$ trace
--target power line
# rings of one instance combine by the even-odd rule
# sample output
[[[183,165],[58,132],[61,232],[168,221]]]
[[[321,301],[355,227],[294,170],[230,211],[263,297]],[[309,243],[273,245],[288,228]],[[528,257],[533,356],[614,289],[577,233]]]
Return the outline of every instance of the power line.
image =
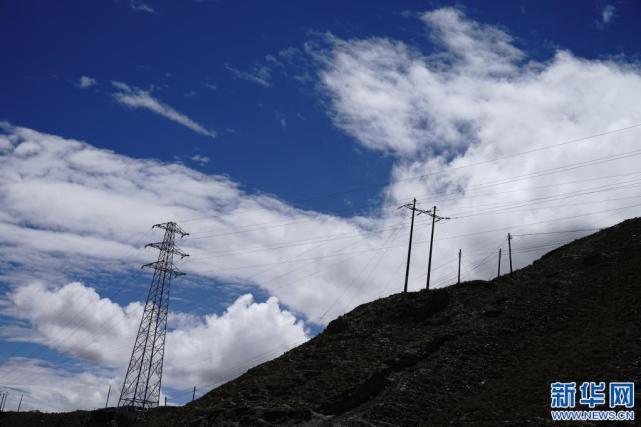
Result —
[[[429,196],[439,196],[454,195],[455,197],[440,199],[439,202],[458,199],[464,197],[475,197],[469,193],[474,190],[494,187],[501,185],[509,184],[527,179],[540,177],[594,165],[636,156],[641,154],[639,149],[614,155],[598,157],[590,160],[568,164],[553,168],[545,169],[522,175],[519,175],[479,184],[466,188],[465,194],[461,194],[459,190],[446,193],[437,193],[427,194],[418,198],[419,199]],[[210,235],[202,235],[202,233],[208,233],[207,229],[197,234],[201,236],[189,239],[194,240],[210,237],[218,237],[254,231],[261,229],[258,225],[269,225],[275,222],[265,222],[243,227],[256,227],[251,229],[238,231],[229,231],[222,233]],[[278,227],[295,223],[299,223],[317,220],[321,215],[316,215],[310,218],[284,222],[281,220],[277,221],[278,224],[268,228]],[[623,176],[639,174],[639,172],[613,175],[609,177]],[[596,178],[590,178],[584,180],[574,181],[566,184],[591,181]],[[545,188],[551,185],[546,185],[527,189]],[[381,205],[377,203],[368,206]],[[564,184],[555,184],[552,186],[562,185]],[[505,192],[512,192],[513,190]]]
[[[595,231],[602,230],[599,228],[584,228],[584,229],[562,230],[546,232],[529,233],[523,234],[514,234],[511,236],[516,237],[530,236],[539,235],[562,234],[569,233],[584,232],[591,231]]]
[[[287,241],[265,246],[242,248],[232,251],[224,250],[201,252],[204,256],[194,256],[193,260],[209,259],[256,252],[275,249],[279,249],[297,246],[317,241],[325,241],[329,242],[334,240],[365,237],[365,235],[395,229],[396,227],[387,227],[376,228],[363,232],[334,234],[312,239],[303,239],[291,241]],[[520,202],[512,206],[503,205],[502,207],[493,210],[489,209],[478,211],[468,211],[468,213],[463,215],[453,215],[453,218],[458,219],[490,214],[511,213],[517,211],[521,208],[536,205],[535,209],[540,209],[559,208],[569,206],[576,206],[584,204],[595,205],[594,201],[582,202],[576,202],[569,205],[565,204],[552,206],[540,206],[542,197],[525,202]],[[578,192],[565,193],[553,198],[548,198],[547,202],[583,196],[607,191],[610,192],[616,189],[611,187],[596,191],[577,193]],[[595,203],[601,203],[612,201],[634,199],[641,197],[640,195],[631,196],[601,200]],[[618,189],[628,189],[628,187],[621,187]]]
[[[447,173],[454,171],[482,165],[525,155],[571,144],[585,141],[641,127],[641,123],[637,123],[628,126],[601,132],[587,136],[572,139],[553,144],[544,145],[527,150],[512,153],[477,162],[450,168]],[[293,204],[307,201],[333,197],[374,188],[381,188],[389,185],[389,182],[356,187],[338,192],[329,193],[317,196],[302,198],[288,203]],[[434,174],[422,174],[396,181],[401,182],[412,180],[421,179]],[[185,223],[210,218],[207,216],[203,216],[193,218],[181,219],[181,223]],[[261,208],[250,208],[236,213],[246,212],[258,210]],[[439,176],[446,172],[434,175]]]

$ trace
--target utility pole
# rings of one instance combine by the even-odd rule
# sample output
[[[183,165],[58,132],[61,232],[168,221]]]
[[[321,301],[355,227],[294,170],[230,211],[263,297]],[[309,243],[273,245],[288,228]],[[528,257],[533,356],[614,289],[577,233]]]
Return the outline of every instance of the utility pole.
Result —
[[[459,249],[458,258],[458,279],[457,283],[460,284],[460,280],[461,264],[461,249]]]
[[[430,244],[429,252],[428,269],[427,276],[426,289],[429,290],[430,286],[431,265],[432,259],[432,254],[434,234],[435,223],[439,221],[444,220],[451,219],[448,217],[443,217],[436,214],[437,208],[435,205],[432,212],[423,212],[432,217],[432,222]]]
[[[499,248],[498,263],[497,279],[499,276],[500,278],[501,262],[501,248]]]
[[[21,407],[21,403],[23,398],[23,394],[22,393],[19,401],[19,404],[17,410],[17,412],[19,412]]]
[[[511,240],[512,238],[510,233],[508,233],[508,243],[509,255],[509,259],[510,275],[514,274],[513,273],[512,262],[512,257]]]
[[[425,213],[427,212],[416,208],[416,199],[414,198],[412,204],[406,204],[398,208],[406,208],[411,210],[412,212],[408,251],[406,270],[405,280],[404,285],[404,293],[406,293],[408,288],[408,284],[410,264],[412,243],[413,234],[414,218],[417,211],[420,216],[421,213]]]
[[[167,406],[167,397],[165,394],[164,399],[164,406]]]
[[[4,409],[6,405],[8,398],[8,392],[9,391],[5,392],[3,397],[2,404],[0,408],[1,411],[4,412]]]
[[[195,387],[194,385],[192,397],[192,403],[195,399],[196,385]]]
[[[3,410],[4,404],[6,397],[7,392],[3,392],[0,397],[0,412],[4,411]]]
[[[107,396],[105,407],[106,408],[108,407],[109,399],[110,398],[111,384],[109,384],[109,386]]]
[[[182,258],[189,256],[175,245],[175,238],[177,233],[181,238],[189,234],[184,231],[174,222],[167,222],[151,227],[165,230],[163,242],[151,243],[144,247],[154,247],[160,251],[157,261],[141,266],[152,268],[154,271],[146,302],[118,403],[118,407],[126,407],[144,410],[159,406],[160,395],[168,312],[169,295],[171,280],[176,277],[184,274],[177,269],[173,262],[174,254]]]

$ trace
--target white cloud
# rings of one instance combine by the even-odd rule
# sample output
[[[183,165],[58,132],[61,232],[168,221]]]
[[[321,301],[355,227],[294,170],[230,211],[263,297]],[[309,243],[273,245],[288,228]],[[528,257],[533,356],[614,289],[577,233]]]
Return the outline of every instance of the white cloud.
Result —
[[[192,234],[182,244],[192,256],[180,266],[186,272],[219,279],[225,283],[256,284],[310,319],[324,323],[334,314],[366,300],[367,294],[338,298],[360,280],[368,259],[350,255],[334,257],[335,252],[373,249],[398,236],[399,229],[389,227],[386,219],[356,217],[343,219],[315,212],[295,209],[272,197],[245,193],[226,177],[205,175],[178,164],[168,165],[156,161],[131,159],[75,141],[44,134],[28,129],[9,126],[7,139],[12,140],[12,146],[0,159],[0,258],[6,263],[5,274],[13,274],[6,279],[15,281],[14,272],[45,277],[65,265],[65,271],[85,271],[87,267],[120,271],[124,265],[136,268],[148,260],[149,254],[135,249],[157,237],[147,233],[151,224],[170,219],[180,221],[200,218],[182,225]],[[382,261],[380,268],[400,262],[401,252]],[[270,227],[237,228],[239,224],[258,224],[271,223]],[[384,282],[387,275],[381,274],[379,291],[385,290]],[[12,262],[29,265],[27,269],[11,267]],[[300,287],[295,284],[303,277],[310,286]],[[331,304],[333,311],[324,318],[319,318]]]
[[[253,66],[250,71],[246,71],[240,70],[236,68],[229,64],[225,64],[225,67],[235,78],[249,81],[260,85],[267,88],[271,87],[271,71],[269,67],[265,66]]]
[[[518,62],[524,57],[522,52],[510,44],[511,37],[499,29],[468,21],[455,9],[446,8],[423,14],[422,18],[437,45],[445,47],[444,51],[427,56],[401,42],[382,38],[348,41],[332,38],[333,49],[324,57],[327,67],[321,74],[322,81],[332,97],[335,111],[334,122],[369,148],[395,151],[402,155],[413,154],[418,150],[433,149],[458,149],[466,145],[467,126],[483,112],[479,105],[483,100],[478,92],[463,92],[447,93],[445,88],[463,91],[475,89],[487,79],[489,85],[519,74]],[[439,105],[441,100],[453,100]]]
[[[98,83],[96,79],[85,76],[81,76],[78,81],[77,84],[78,87],[84,89],[94,86]]]
[[[57,288],[50,288],[39,281],[19,286],[7,295],[2,313],[17,319],[27,320],[30,326],[0,326],[0,335],[15,341],[35,342],[92,362],[114,366],[120,366],[128,362],[127,343],[131,348],[142,313],[142,303],[133,302],[124,308],[106,298],[101,298],[95,290],[76,282]]]
[[[131,0],[129,4],[131,9],[137,12],[142,12],[152,14],[157,14],[156,10],[154,9],[146,3],[138,0]]]
[[[543,64],[530,60],[512,44],[512,37],[499,28],[486,26],[467,20],[460,11],[447,8],[423,14],[422,19],[435,44],[445,50],[426,54],[402,42],[381,37],[347,41],[329,37],[330,49],[314,53],[321,61],[320,78],[329,97],[334,122],[366,148],[389,152],[396,157],[391,184],[387,189],[387,205],[399,205],[415,194],[427,207],[437,204],[444,215],[459,218],[437,226],[438,258],[455,262],[458,247],[469,254],[476,248],[491,248],[498,244],[502,234],[533,222],[538,229],[588,228],[609,225],[634,214],[640,198],[636,153],[611,161],[549,173],[538,172],[636,150],[640,128],[510,158],[513,153],[641,123],[641,109],[632,94],[641,90],[641,74],[638,67],[621,59],[617,61],[584,60],[562,50]],[[533,237],[521,237],[517,265],[521,266],[548,249],[532,250],[537,240]],[[539,246],[563,239],[571,239],[573,235],[540,237]],[[478,230],[489,230],[499,228],[493,235],[472,235]],[[437,284],[447,283],[451,276],[435,280]],[[514,206],[511,210],[497,211],[502,206]]]
[[[523,58],[523,54],[518,48],[514,47],[512,37],[501,29],[467,20],[459,10],[451,8],[444,8],[422,14],[422,18],[437,44],[442,44],[446,50],[436,57],[433,64],[453,68],[459,73],[476,77],[487,76],[497,77],[505,75],[512,75],[516,70],[515,63]]]
[[[209,130],[204,127],[185,115],[177,111],[170,106],[153,97],[150,92],[134,87],[133,88],[122,82],[112,82],[113,86],[119,90],[113,94],[114,98],[122,105],[133,108],[143,108],[165,117],[188,128],[197,133],[208,137],[215,138],[216,134],[213,130]]]
[[[170,312],[164,367],[163,384],[176,389],[186,389],[194,385],[211,388],[239,375],[251,367],[276,356],[308,339],[303,322],[299,321],[289,312],[280,308],[278,300],[273,297],[264,302],[255,302],[249,293],[236,299],[221,315],[196,316],[183,313]],[[16,341],[35,342],[74,356],[84,361],[110,367],[109,373],[117,376],[115,385],[121,385],[135,335],[142,314],[143,302],[133,302],[123,307],[99,295],[95,290],[77,282],[58,287],[49,287],[38,281],[17,287],[7,295],[3,303],[2,313],[28,322],[28,326],[2,326],[0,332],[5,338]],[[3,376],[4,386],[23,386],[34,380],[21,373]],[[68,397],[62,401],[77,406],[79,389],[65,390],[59,385],[56,390]],[[34,361],[24,361],[32,369],[43,369]],[[106,391],[105,380],[97,383],[100,392]],[[94,401],[90,399],[81,405],[94,405]],[[87,377],[92,381],[98,377],[92,374]],[[37,396],[39,391],[29,390]],[[0,367],[1,372],[6,365]]]

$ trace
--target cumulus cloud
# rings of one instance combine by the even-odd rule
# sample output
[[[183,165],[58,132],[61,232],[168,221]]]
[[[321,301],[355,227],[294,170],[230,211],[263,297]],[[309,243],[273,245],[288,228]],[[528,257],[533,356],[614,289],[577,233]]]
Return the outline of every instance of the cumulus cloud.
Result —
[[[77,84],[78,88],[85,89],[94,86],[98,83],[96,79],[85,76],[81,76],[78,81]]]
[[[40,282],[34,282],[16,288],[6,296],[2,313],[15,318],[29,321],[29,326],[0,326],[0,334],[10,340],[26,342],[35,342],[92,362],[116,366],[126,363],[128,359],[126,348],[127,344],[131,347],[142,312],[142,305],[135,301],[124,308],[106,298],[101,298],[95,290],[77,282],[73,282],[59,288],[48,287]]]
[[[221,315],[212,314],[197,316],[185,313],[170,313],[164,367],[163,384],[176,389],[188,388],[194,385],[209,389],[241,374],[252,366],[274,357],[307,340],[304,324],[288,311],[281,308],[277,299],[272,297],[263,302],[255,302],[251,294],[245,294],[236,299]],[[133,302],[124,307],[98,294],[95,290],[75,281],[57,288],[38,282],[34,282],[16,288],[7,295],[2,303],[2,314],[28,322],[22,325],[0,327],[0,334],[11,341],[35,342],[74,356],[81,360],[109,368],[111,374],[115,374],[120,385],[129,359],[131,349],[145,303]],[[14,381],[16,385],[30,382],[21,374],[3,376],[3,383],[7,385]],[[35,362],[28,365],[32,369],[39,370],[44,368]],[[89,375],[92,382],[96,375]],[[105,382],[101,381],[101,393]],[[93,404],[91,400],[82,404]]]
[[[119,103],[127,107],[134,108],[141,108],[146,109],[184,126],[199,134],[213,138],[217,137],[215,131],[207,129],[190,118],[174,109],[170,106],[160,101],[154,97],[149,92],[136,87],[131,87],[125,83],[116,81],[111,84],[118,90],[112,95]]]

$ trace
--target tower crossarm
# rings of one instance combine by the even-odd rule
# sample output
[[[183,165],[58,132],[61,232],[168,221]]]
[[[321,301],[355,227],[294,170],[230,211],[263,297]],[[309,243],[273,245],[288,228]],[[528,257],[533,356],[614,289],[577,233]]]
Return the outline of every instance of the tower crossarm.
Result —
[[[186,232],[174,222],[170,220],[170,222],[156,224],[152,226],[152,229],[157,228],[168,230],[172,231],[172,233],[178,234],[182,237],[189,235],[190,234]]]
[[[164,250],[171,251],[172,253],[181,257],[181,259],[190,256],[178,247],[174,245],[172,245],[168,247],[166,243],[164,242],[156,242],[154,243],[150,243],[145,245],[145,248],[150,247],[163,251]]]
[[[168,265],[161,261],[154,262],[142,265],[141,268],[151,268],[155,270],[165,272],[172,273],[175,277],[185,275],[185,273],[181,272],[174,264]]]

